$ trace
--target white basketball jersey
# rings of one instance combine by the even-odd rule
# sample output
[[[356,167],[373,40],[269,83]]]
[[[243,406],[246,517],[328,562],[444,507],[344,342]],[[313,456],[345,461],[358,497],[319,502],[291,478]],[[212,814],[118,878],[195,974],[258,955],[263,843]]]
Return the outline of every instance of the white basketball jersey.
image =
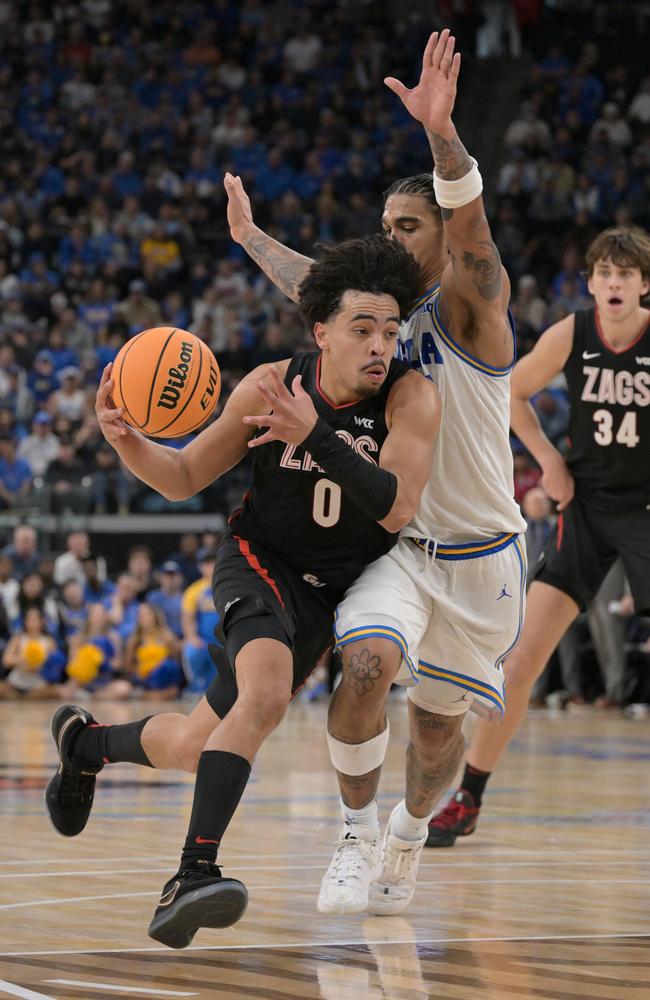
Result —
[[[415,516],[401,535],[433,539],[443,543],[489,540],[502,533],[525,532],[526,524],[514,499],[513,460],[509,438],[511,368],[495,368],[474,357],[454,340],[441,322],[438,305],[440,287],[436,286],[421,297],[409,317],[401,326],[397,356],[437,384],[442,399],[442,420],[434,450],[432,475],[424,490]]]

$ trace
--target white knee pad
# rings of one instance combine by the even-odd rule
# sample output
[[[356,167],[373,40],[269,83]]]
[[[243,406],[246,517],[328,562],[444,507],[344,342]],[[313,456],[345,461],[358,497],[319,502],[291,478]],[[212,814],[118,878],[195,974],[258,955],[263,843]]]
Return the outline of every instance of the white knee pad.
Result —
[[[364,742],[355,744],[344,743],[336,739],[327,732],[327,738],[331,762],[336,770],[343,774],[351,776],[360,776],[374,770],[383,764],[389,739],[389,726],[387,722],[385,730],[373,738]]]

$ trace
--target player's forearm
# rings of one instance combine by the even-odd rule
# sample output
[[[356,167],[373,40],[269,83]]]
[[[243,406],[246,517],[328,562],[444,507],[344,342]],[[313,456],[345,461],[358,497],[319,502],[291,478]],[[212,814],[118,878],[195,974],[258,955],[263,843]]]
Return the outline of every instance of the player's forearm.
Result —
[[[526,448],[542,468],[551,460],[558,457],[560,453],[547,437],[543,430],[538,417],[529,400],[521,397],[511,397],[510,420],[512,430]]]
[[[240,244],[268,277],[284,294],[294,302],[298,301],[298,292],[300,285],[310,270],[313,260],[292,250],[269,236],[253,224],[240,240]]]
[[[182,450],[169,448],[149,440],[135,431],[129,428],[128,434],[113,445],[123,463],[137,478],[169,500],[181,500],[193,495]]]
[[[450,119],[448,127],[435,131],[428,128],[425,129],[433,157],[435,172],[441,179],[451,181],[460,179],[470,171],[473,165],[473,160],[463,145],[453,124]]]

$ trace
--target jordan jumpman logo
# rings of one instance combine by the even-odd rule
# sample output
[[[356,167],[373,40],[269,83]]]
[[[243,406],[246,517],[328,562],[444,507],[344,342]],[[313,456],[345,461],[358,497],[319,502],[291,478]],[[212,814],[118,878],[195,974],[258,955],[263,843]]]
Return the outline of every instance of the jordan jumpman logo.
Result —
[[[511,598],[512,596],[507,591],[507,586],[508,585],[504,584],[501,592],[498,598],[497,597],[497,601],[504,597],[508,597]]]

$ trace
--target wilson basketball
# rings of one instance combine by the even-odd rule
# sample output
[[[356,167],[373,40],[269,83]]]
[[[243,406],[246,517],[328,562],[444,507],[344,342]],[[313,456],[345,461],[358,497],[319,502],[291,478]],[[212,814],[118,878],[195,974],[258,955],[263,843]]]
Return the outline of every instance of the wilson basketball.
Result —
[[[133,427],[149,436],[167,438],[179,437],[199,429],[213,411],[219,398],[221,383],[220,371],[216,360],[208,346],[190,332],[172,327],[158,327],[141,332],[122,347],[115,360],[111,376],[114,382],[112,394],[115,404],[124,408],[124,419]]]

